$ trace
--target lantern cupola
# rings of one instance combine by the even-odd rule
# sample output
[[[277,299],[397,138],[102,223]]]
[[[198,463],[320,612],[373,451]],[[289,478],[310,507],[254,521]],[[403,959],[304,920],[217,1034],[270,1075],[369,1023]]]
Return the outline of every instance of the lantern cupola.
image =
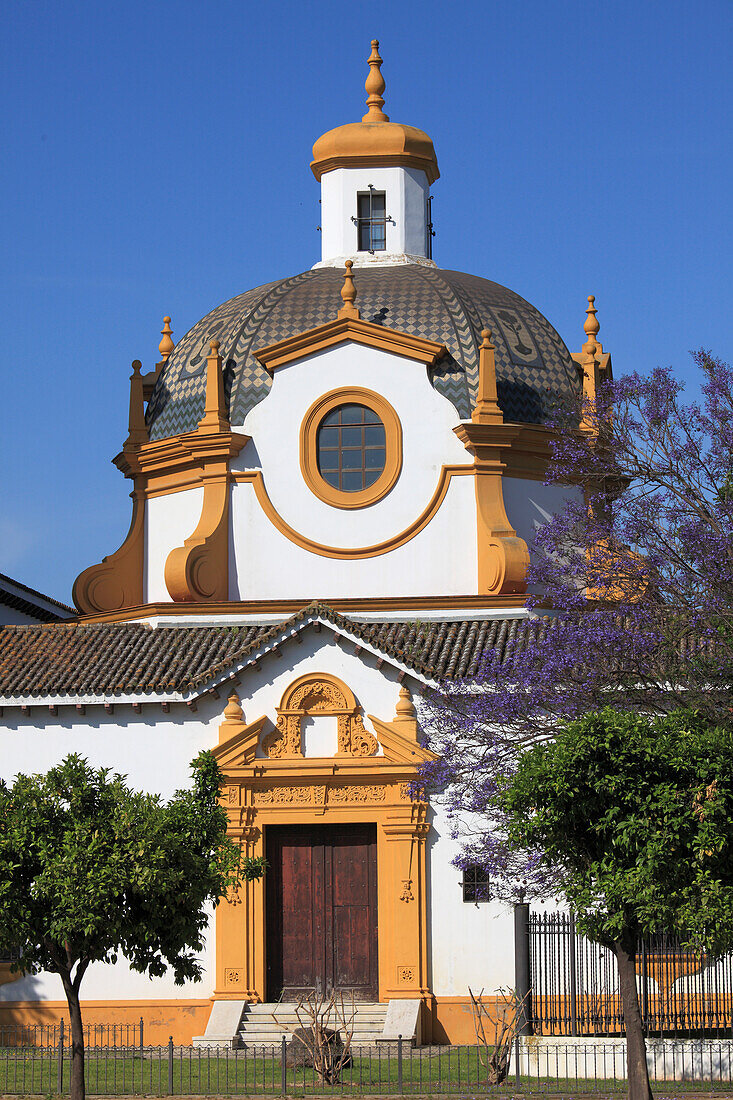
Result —
[[[316,267],[342,267],[348,257],[358,267],[413,263],[430,263],[431,243],[430,186],[440,176],[432,140],[423,130],[391,121],[383,109],[385,81],[381,72],[382,58],[375,38],[369,60],[369,74],[366,81],[367,111],[360,122],[348,123],[325,133],[315,142],[311,167],[321,186],[322,260]]]

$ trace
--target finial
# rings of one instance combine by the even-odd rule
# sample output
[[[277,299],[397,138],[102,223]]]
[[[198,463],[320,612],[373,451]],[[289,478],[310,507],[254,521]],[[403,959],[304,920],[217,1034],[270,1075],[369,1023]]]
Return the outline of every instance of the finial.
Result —
[[[244,718],[244,714],[241,705],[241,700],[236,692],[232,692],[228,699],[227,705],[224,711],[224,717],[227,722],[242,722]]]
[[[600,328],[600,324],[597,319],[597,311],[594,306],[595,300],[595,295],[589,295],[587,300],[589,305],[586,311],[587,316],[583,326],[586,334],[589,338],[595,340],[598,334]]]
[[[207,359],[207,366],[204,416],[199,423],[199,430],[209,433],[215,433],[229,431],[230,427],[225,401],[222,365],[222,361],[219,352],[220,343],[215,339],[210,341],[210,353]]]
[[[356,289],[354,283],[354,278],[352,273],[353,261],[345,260],[345,269],[344,282],[340,292],[344,304],[337,314],[338,319],[355,318],[353,319],[360,319],[360,312],[354,305],[356,294]]]
[[[416,716],[416,711],[409,688],[403,684],[400,688],[398,701],[396,705],[396,716],[400,719],[406,719],[413,720]]]
[[[476,404],[471,419],[476,423],[496,424],[503,423],[503,413],[498,403],[495,358],[495,347],[492,342],[492,334],[490,329],[486,328],[482,330],[482,341],[479,351],[479,378]]]
[[[596,360],[600,359],[603,349],[602,345],[597,338],[598,333],[600,329],[600,324],[596,316],[597,312],[595,305],[595,295],[588,295],[588,301],[589,305],[586,311],[586,318],[584,324],[584,330],[587,336],[587,340],[582,349],[586,364],[590,365]]]
[[[365,83],[365,89],[368,95],[367,100],[368,113],[362,117],[362,122],[389,122],[389,117],[381,110],[385,100],[382,95],[385,89],[385,80],[381,73],[382,58],[379,53],[379,41],[375,38],[371,43],[372,51],[368,61],[370,71]]]
[[[144,402],[143,378],[141,373],[142,363],[137,359],[132,362],[132,373],[130,379],[129,428],[128,436],[124,446],[128,448],[133,448],[148,441],[148,432],[145,419]]]
[[[163,329],[161,330],[162,338],[159,344],[159,352],[163,361],[166,361],[174,349],[174,343],[172,339],[172,331],[170,326],[171,318],[167,315],[163,320]]]

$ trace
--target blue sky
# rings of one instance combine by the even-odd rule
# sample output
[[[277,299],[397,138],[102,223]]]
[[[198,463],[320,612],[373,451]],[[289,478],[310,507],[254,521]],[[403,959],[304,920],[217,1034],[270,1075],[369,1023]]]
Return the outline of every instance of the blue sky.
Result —
[[[543,310],[573,351],[581,346],[585,296],[595,292],[604,346],[612,352],[615,372],[670,364],[682,376],[692,376],[688,350],[703,345],[730,361],[731,241],[730,237],[732,0],[611,0],[604,4],[559,0],[449,4],[426,0],[369,4],[143,0],[4,0],[0,17],[2,64],[0,269],[4,359],[0,570],[67,601],[77,572],[118,547],[128,527],[130,486],[110,463],[126,435],[129,365],[137,356],[148,370],[155,364],[162,316],[170,313],[176,340],[214,305],[250,287],[309,268],[319,257],[318,186],[308,168],[312,143],[327,128],[362,117],[369,39],[380,38],[389,116],[425,129],[434,140],[442,176],[433,188],[438,265],[473,272],[510,286]]]

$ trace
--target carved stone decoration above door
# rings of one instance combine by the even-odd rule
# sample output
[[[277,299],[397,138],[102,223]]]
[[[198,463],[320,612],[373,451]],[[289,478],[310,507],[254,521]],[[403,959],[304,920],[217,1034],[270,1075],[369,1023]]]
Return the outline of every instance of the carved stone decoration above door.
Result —
[[[360,708],[351,690],[340,680],[331,674],[313,673],[296,679],[285,691],[277,711],[276,730],[264,736],[260,745],[268,758],[283,759],[302,756],[302,722],[304,717],[314,715],[335,717],[337,721],[338,739],[338,755],[369,757],[375,755],[378,749],[377,739],[365,727]]]

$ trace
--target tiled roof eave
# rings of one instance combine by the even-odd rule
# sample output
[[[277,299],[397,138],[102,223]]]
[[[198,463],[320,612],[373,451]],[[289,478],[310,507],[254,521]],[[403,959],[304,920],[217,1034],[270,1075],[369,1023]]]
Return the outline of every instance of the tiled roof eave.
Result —
[[[140,624],[55,624],[50,627],[7,627],[0,634],[0,706],[57,705],[103,705],[113,703],[191,703],[230,680],[318,624],[351,645],[428,687],[475,678],[480,659],[485,649],[501,651],[516,638],[516,630],[507,629],[502,620],[355,622],[324,604],[312,603],[285,621],[268,627],[162,626],[154,628]]]

